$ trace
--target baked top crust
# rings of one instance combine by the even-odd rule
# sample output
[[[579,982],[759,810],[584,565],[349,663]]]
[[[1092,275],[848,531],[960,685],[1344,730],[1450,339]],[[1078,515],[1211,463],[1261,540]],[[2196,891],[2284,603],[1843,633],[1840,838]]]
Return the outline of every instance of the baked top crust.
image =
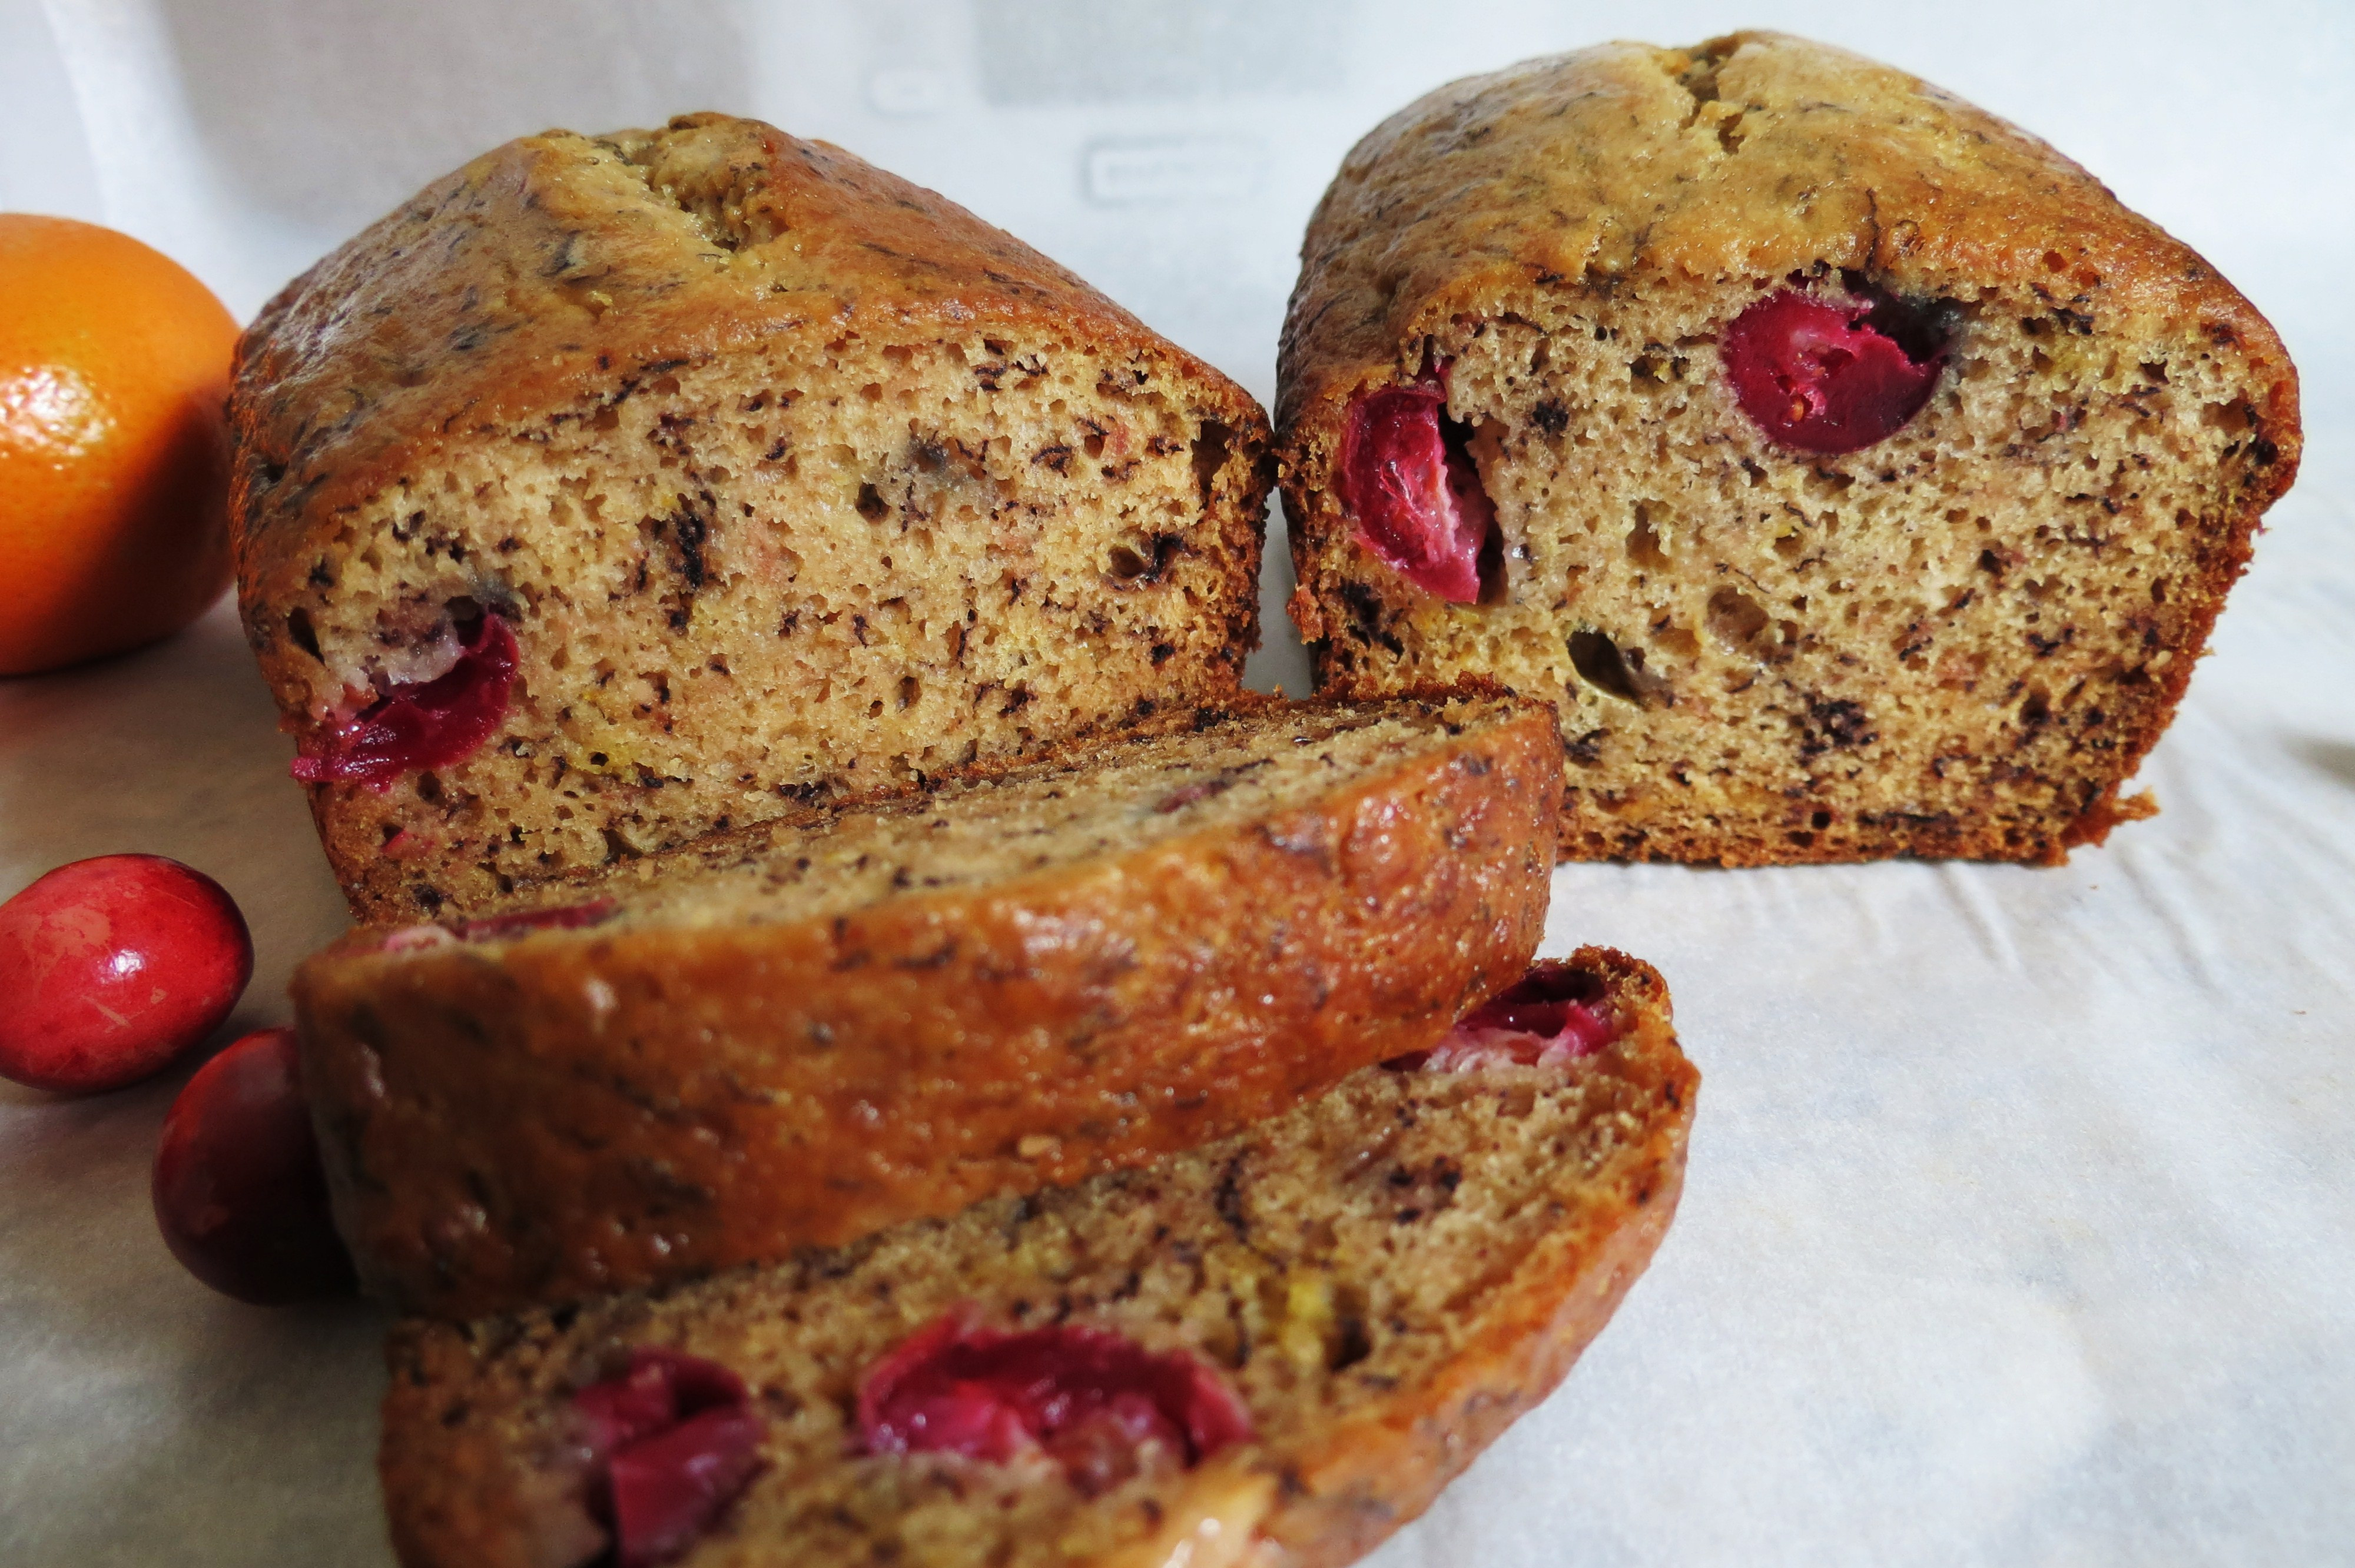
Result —
[[[1282,1111],[1366,1064],[1428,1047],[1458,1014],[1518,979],[1544,930],[1561,769],[1550,709],[1491,693],[1348,704],[1242,703],[1233,711],[1167,715],[1131,736],[915,795],[738,832],[520,896],[478,923],[356,932],[301,967],[293,984],[307,1085],[338,1219],[367,1285],[404,1309],[453,1319],[569,1300],[858,1238],[888,1224],[1151,1160]]]
[[[1353,148],[1309,223],[1281,347],[1277,423],[1286,444],[1304,424],[1337,424],[1341,406],[1359,387],[1413,376],[1422,339],[1460,313],[1497,314],[1520,297],[1554,289],[1604,295],[1631,282],[1775,278],[1819,264],[1865,273],[1900,295],[1955,296],[1995,278],[2020,279],[2049,302],[2097,303],[2105,315],[2158,318],[2144,327],[2237,344],[2270,393],[2262,415],[2279,451],[2258,510],[2290,484],[2299,447],[2296,375],[2272,325],[2196,252],[2123,206],[2094,176],[2037,138],[1920,79],[1838,48],[1774,32],[1747,30],[1685,50],[1620,42],[1532,61],[1446,85],[1391,116]]]
[[[239,450],[232,492],[242,604],[282,599],[339,529],[338,515],[449,443],[508,429],[602,397],[615,386],[755,341],[793,338],[817,351],[850,334],[1050,325],[1108,354],[1154,361],[1243,438],[1264,429],[1264,415],[1240,387],[1036,250],[943,198],[825,143],[802,140],[760,122],[704,112],[680,117],[663,129],[592,137],[558,129],[506,143],[444,177],[309,270],[266,306],[241,339],[229,411]]]

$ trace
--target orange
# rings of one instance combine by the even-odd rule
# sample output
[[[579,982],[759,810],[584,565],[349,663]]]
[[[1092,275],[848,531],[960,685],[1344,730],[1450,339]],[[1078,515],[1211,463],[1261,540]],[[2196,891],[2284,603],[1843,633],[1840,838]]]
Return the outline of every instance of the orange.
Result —
[[[69,219],[0,212],[0,676],[50,669],[137,647],[182,628],[218,599],[231,576],[226,512],[228,460],[223,408],[237,324],[215,295],[176,263],[127,235]]]

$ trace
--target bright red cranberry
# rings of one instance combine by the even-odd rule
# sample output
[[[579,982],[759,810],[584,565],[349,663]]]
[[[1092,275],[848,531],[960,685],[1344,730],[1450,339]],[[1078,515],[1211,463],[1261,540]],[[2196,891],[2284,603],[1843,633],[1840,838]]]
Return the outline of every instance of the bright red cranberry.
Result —
[[[1481,596],[1481,557],[1495,530],[1495,513],[1466,446],[1464,427],[1444,416],[1445,387],[1439,374],[1428,374],[1414,384],[1360,392],[1349,407],[1339,458],[1339,493],[1359,524],[1360,539],[1375,555],[1410,580],[1450,602],[1473,603]]]
[[[313,1125],[297,1081],[297,1049],[293,1030],[274,1029],[243,1036],[203,1065],[183,1088],[165,1117],[153,1173],[152,1196],[159,1227],[173,1255],[208,1287],[256,1305],[277,1305],[350,1294],[357,1285],[348,1255],[334,1227]]]
[[[1515,985],[1459,1020],[1447,1036],[1429,1051],[1402,1055],[1383,1064],[1392,1069],[1461,1072],[1498,1065],[1556,1065],[1591,1054],[1618,1036],[1615,1023],[1599,1009],[1604,989],[1599,978],[1561,960],[1539,960]]]
[[[763,1428],[741,1377],[718,1362],[667,1351],[640,1348],[620,1377],[582,1389],[572,1400],[591,1457],[591,1508],[611,1534],[618,1568],[636,1568],[669,1561],[691,1545],[748,1483],[758,1465],[758,1447]]]
[[[52,870],[0,906],[0,1075],[42,1089],[80,1094],[119,1087],[151,1075],[207,1037],[227,1017],[251,976],[253,948],[237,906],[215,881],[176,862],[150,854],[121,854],[80,861]]]
[[[1816,453],[1843,453],[1870,446],[1902,429],[1929,400],[1945,363],[1945,348],[1898,302],[1882,296],[1838,305],[1785,290],[1750,306],[1724,328],[1720,340],[1721,357],[1740,406],[1770,440],[1787,447]]]
[[[1223,1381],[1198,1358],[1181,1351],[1154,1354],[1117,1332],[1067,1325],[1011,1333],[979,1327],[967,1313],[953,1313],[911,1337],[868,1372],[858,1393],[858,1417],[866,1448],[875,1454],[944,1451],[997,1463],[1042,1448],[1077,1479],[1114,1472],[1147,1443],[1158,1444],[1188,1466],[1252,1434],[1251,1414]]]
[[[517,647],[512,632],[502,617],[485,613],[475,622],[452,668],[433,680],[394,688],[356,716],[306,740],[290,769],[293,777],[304,782],[358,782],[381,790],[404,773],[452,764],[470,756],[496,733],[507,711],[517,662]]]

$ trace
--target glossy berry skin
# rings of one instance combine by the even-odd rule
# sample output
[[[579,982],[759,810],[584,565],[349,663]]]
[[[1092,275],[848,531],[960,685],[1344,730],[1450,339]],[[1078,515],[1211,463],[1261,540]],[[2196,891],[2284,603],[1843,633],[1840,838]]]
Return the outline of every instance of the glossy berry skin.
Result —
[[[1359,525],[1359,539],[1377,556],[1418,586],[1451,603],[1475,603],[1481,598],[1481,557],[1495,528],[1495,512],[1463,439],[1462,429],[1444,418],[1444,381],[1434,372],[1415,383],[1359,393],[1350,405],[1339,455],[1338,489]]]
[[[46,874],[0,907],[0,1075],[31,1086],[74,1095],[116,1088],[149,1077],[210,1034],[229,1014],[251,976],[253,948],[241,913],[218,883],[177,862],[154,855],[123,853],[76,862]]]
[[[256,1305],[279,1305],[350,1294],[357,1287],[349,1256],[333,1226],[325,1178],[307,1107],[298,1086],[294,1032],[278,1028],[243,1036],[209,1061],[188,1081],[166,1115],[153,1174],[152,1193],[158,1226],[172,1254],[204,1283],[234,1298]]]
[[[1932,344],[1894,300],[1870,298],[1837,304],[1785,291],[1744,309],[1721,334],[1720,351],[1727,377],[1743,411],[1773,442],[1798,450],[1829,455],[1859,450],[1894,434],[1916,415],[1933,394],[1945,360],[1944,344]]]

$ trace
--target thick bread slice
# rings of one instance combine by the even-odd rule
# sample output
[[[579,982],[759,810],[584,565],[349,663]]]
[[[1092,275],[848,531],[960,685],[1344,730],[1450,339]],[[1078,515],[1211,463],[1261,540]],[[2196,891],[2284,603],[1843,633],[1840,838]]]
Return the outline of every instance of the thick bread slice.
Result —
[[[926,189],[757,122],[706,114],[598,138],[559,131],[513,141],[453,173],[320,262],[265,309],[241,343],[233,398],[240,600],[250,642],[306,758],[313,810],[336,873],[362,918],[421,918],[538,878],[844,794],[870,793],[1150,710],[1230,694],[1257,638],[1257,569],[1269,470],[1265,415],[1241,388],[1032,249]],[[497,697],[449,743],[356,772],[354,728],[455,670]],[[486,617],[514,639],[478,646]]]
[[[2301,450],[2296,374],[2274,328],[2214,270],[2049,146],[1919,79],[1836,49],[1771,33],[1743,33],[1683,50],[1613,43],[1448,85],[1384,122],[1351,152],[1309,226],[1281,356],[1282,461],[1300,588],[1292,606],[1327,689],[1369,690],[1479,673],[1558,704],[1567,768],[1564,854],[1749,863],[1930,854],[2051,863],[2150,806],[2119,793],[2171,717],[2265,508],[2290,485]],[[1371,454],[1370,411],[1436,406],[1453,471],[1466,475],[1461,574],[1404,575],[1428,540],[1370,535],[1346,451]],[[1809,404],[1828,385],[1878,390],[1865,423]]]
[[[1518,977],[1542,932],[1560,756],[1542,706],[1480,693],[1295,705],[1261,699],[1164,717],[1145,731],[897,800],[828,809],[550,885],[469,923],[357,931],[301,967],[293,983],[304,1065],[340,1223],[369,1286],[407,1310],[459,1318],[655,1282],[868,1232],[1189,1147],[1278,1111],[1366,1064],[1430,1044],[1458,1013]]]
[[[1367,1069],[1317,1100],[1241,1135],[1155,1165],[894,1230],[857,1246],[566,1311],[458,1326],[405,1323],[393,1336],[381,1467],[395,1546],[409,1568],[568,1568],[598,1546],[567,1446],[567,1402],[643,1346],[708,1357],[740,1373],[766,1425],[759,1474],[682,1561],[691,1568],[898,1563],[912,1568],[1327,1567],[1349,1562],[1423,1510],[1444,1483],[1561,1380],[1648,1260],[1675,1210],[1698,1076],[1675,1044],[1665,986],[1645,964],[1590,948],[1572,961],[1602,976],[1619,1040],[1563,1067],[1493,1067],[1456,1074]],[[1155,1351],[1189,1351],[1220,1370],[1250,1411],[1255,1435],[1191,1470],[1151,1469],[1089,1497],[1052,1467],[998,1466],[944,1455],[864,1456],[850,1414],[861,1376],[913,1332],[962,1304],[1008,1328],[1069,1324],[1117,1330]]]

